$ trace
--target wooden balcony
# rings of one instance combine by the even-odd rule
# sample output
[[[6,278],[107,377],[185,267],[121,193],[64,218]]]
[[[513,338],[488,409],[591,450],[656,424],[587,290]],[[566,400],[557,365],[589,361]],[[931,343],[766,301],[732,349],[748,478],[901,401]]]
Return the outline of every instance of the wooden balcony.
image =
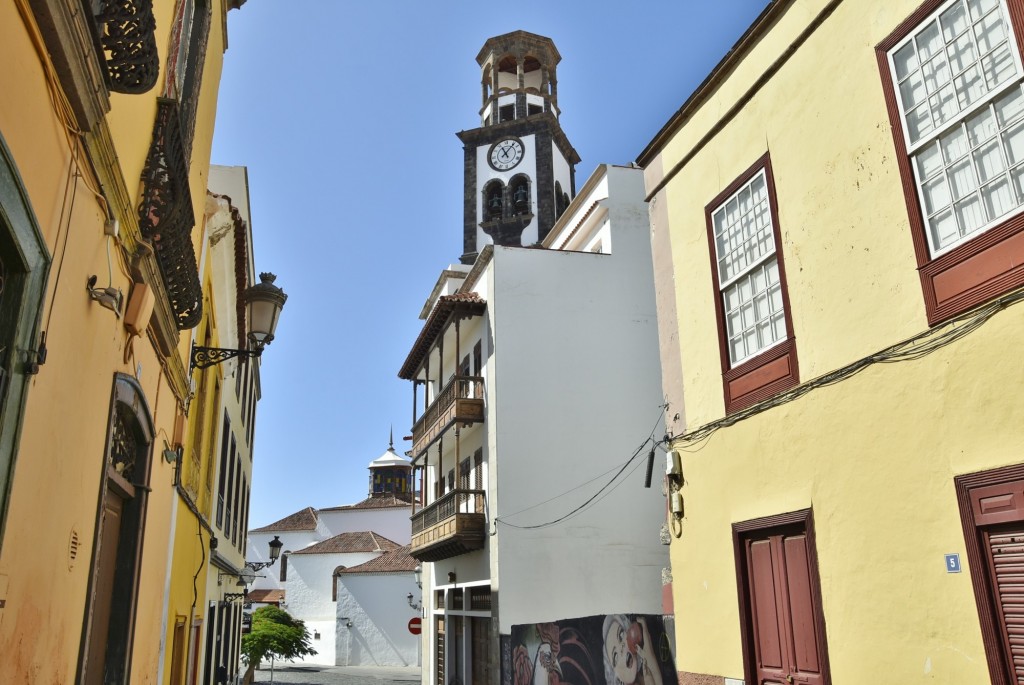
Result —
[[[433,444],[454,423],[470,424],[484,420],[483,378],[476,376],[454,376],[437,397],[426,409],[424,413],[413,427],[413,443],[412,456],[417,457]]]
[[[483,490],[453,490],[412,516],[411,556],[421,561],[435,562],[484,548],[486,539],[485,495]]]

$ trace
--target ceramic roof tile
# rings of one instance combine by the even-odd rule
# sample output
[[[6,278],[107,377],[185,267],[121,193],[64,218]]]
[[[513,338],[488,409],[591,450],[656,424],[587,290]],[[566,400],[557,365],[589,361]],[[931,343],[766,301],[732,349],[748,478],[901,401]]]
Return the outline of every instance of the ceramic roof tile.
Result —
[[[250,533],[288,531],[311,530],[315,530],[317,525],[318,517],[317,510],[311,507],[308,507],[267,526],[251,530]]]
[[[321,554],[344,553],[373,552],[377,551],[384,552],[391,551],[401,546],[396,543],[372,531],[365,531],[361,532],[349,532],[341,534],[292,553],[293,554]]]
[[[284,600],[285,595],[285,591],[280,589],[256,589],[248,591],[247,600],[252,602],[269,603],[279,603]]]
[[[358,509],[404,508],[411,507],[411,495],[407,494],[402,496],[390,494],[388,495],[370,497],[360,502],[355,504],[321,509],[320,511],[338,511]]]
[[[410,555],[411,545],[406,545],[385,553],[371,560],[359,565],[343,569],[339,573],[348,574],[395,572],[413,572],[420,562]]]

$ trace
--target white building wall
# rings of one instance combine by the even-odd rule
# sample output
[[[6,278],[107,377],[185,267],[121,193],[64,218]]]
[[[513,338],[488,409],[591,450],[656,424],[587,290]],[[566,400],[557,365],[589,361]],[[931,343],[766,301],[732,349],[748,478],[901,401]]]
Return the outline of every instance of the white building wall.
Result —
[[[339,566],[356,566],[379,556],[379,552],[366,553],[334,554],[297,554],[290,557],[285,588],[286,602],[285,610],[295,618],[303,620],[311,635],[318,631],[322,637],[313,644],[318,653],[306,659],[304,663],[333,665],[335,661],[336,603],[332,599],[332,582],[334,570]]]
[[[411,592],[417,600],[421,594],[411,573],[383,573],[379,574],[342,574],[338,581],[336,666],[416,666],[420,664],[419,638],[408,631],[408,621],[421,613],[408,606],[407,596]]]
[[[605,613],[661,613],[661,569],[668,566],[668,553],[657,535],[664,520],[664,500],[656,484],[650,489],[643,488],[648,445],[623,474],[622,482],[589,508],[561,523],[527,531],[502,524],[502,517],[519,526],[543,524],[567,514],[592,496],[650,435],[660,439],[662,416],[658,347],[647,212],[642,200],[642,184],[633,189],[630,200],[607,199],[615,247],[613,255],[520,250],[496,247],[491,267],[494,291],[488,306],[497,346],[491,380],[488,418],[492,455],[490,513],[498,516],[495,559],[500,575],[493,584],[500,594],[500,631],[507,634],[513,625]],[[582,488],[573,489],[603,474],[607,475]]]
[[[411,540],[411,507],[383,509],[350,509],[338,511],[319,510],[320,522],[328,529],[327,538],[346,532],[372,531],[400,545],[407,545]]]
[[[553,174],[553,179],[552,183],[559,183],[563,192],[567,193],[572,200],[573,198],[572,172],[569,164],[562,155],[557,146],[552,144],[553,164],[552,168]],[[553,192],[554,186],[546,191]]]
[[[249,533],[246,560],[260,562],[269,561],[269,542],[277,535],[284,544],[282,548],[282,556],[287,552],[296,552],[329,537],[325,530],[293,531],[282,531],[263,533]],[[274,565],[258,572],[255,580],[249,589],[284,589],[284,585],[279,581],[281,562],[280,558]],[[292,559],[289,558],[289,573]]]

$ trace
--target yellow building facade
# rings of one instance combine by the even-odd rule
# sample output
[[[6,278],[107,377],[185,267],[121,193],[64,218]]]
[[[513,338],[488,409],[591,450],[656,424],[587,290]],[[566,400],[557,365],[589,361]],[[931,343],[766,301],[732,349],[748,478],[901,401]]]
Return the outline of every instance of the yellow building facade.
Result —
[[[240,0],[141,0],[116,3],[83,3],[66,0],[16,0],[0,8],[0,236],[0,645],[5,683],[196,683],[200,641],[191,631],[195,616],[204,617],[211,534],[196,532],[213,507],[209,462],[217,429],[216,370],[207,371],[193,393],[188,350],[197,333],[217,335],[208,322],[197,329],[216,283],[202,280],[200,266],[210,151],[226,33],[226,13]],[[178,616],[186,614],[186,644],[175,643]],[[199,483],[190,469],[193,449],[200,454]],[[197,491],[194,512],[180,490]],[[199,600],[194,603],[192,583],[199,570]]]
[[[1016,559],[1024,549],[1024,370],[1014,344],[1024,332],[1024,189],[1018,181],[1024,126],[1024,18],[1018,3],[999,0],[893,1],[776,0],[642,153],[651,214],[670,446],[668,474],[676,661],[681,683],[768,682],[831,683],[1013,683],[1022,675],[1014,653],[1020,631]]]

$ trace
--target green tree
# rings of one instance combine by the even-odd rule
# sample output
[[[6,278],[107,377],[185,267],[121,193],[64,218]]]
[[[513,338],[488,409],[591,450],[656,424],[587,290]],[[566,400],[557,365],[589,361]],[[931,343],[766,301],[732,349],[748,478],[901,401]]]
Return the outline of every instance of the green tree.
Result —
[[[296,619],[287,612],[274,606],[265,606],[253,611],[250,632],[242,636],[241,647],[243,661],[248,666],[244,681],[251,684],[255,669],[262,660],[270,658],[272,664],[271,681],[273,677],[273,662],[276,658],[291,661],[304,656],[317,654],[310,644],[311,637],[302,620]]]

